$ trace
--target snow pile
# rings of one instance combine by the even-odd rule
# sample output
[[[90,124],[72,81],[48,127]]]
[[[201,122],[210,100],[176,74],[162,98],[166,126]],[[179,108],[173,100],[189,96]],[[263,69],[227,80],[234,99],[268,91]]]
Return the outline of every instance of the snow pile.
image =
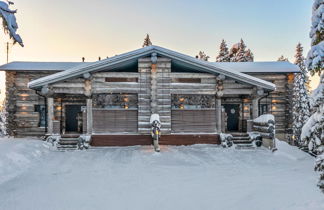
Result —
[[[260,123],[268,123],[269,121],[273,121],[274,123],[274,119],[275,119],[273,115],[271,114],[265,114],[263,115],[262,115],[254,119],[253,122]]]
[[[1,138],[0,141],[0,184],[9,180],[17,176],[25,171],[33,165],[35,161],[41,158],[41,156],[49,151],[43,144],[43,141],[37,140],[27,140],[5,139]]]

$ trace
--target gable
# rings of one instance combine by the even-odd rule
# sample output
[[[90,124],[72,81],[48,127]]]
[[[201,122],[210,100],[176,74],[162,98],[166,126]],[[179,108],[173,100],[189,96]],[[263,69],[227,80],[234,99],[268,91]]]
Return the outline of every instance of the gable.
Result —
[[[83,74],[95,72],[104,70],[107,71],[112,71],[117,68],[120,68],[134,64],[140,58],[151,56],[152,53],[156,53],[159,57],[160,56],[172,59],[172,61],[180,65],[185,66],[189,68],[194,68],[201,72],[214,74],[219,75],[220,74],[240,82],[248,84],[269,90],[275,90],[275,84],[254,77],[249,75],[228,69],[218,63],[212,63],[205,61],[200,60],[190,56],[186,55],[164,48],[157,46],[150,46],[143,48],[119,55],[99,61],[91,63],[87,63],[75,66],[64,71],[60,72],[32,81],[28,85],[28,87],[34,89],[41,89],[45,85],[52,84],[61,81],[82,76]]]

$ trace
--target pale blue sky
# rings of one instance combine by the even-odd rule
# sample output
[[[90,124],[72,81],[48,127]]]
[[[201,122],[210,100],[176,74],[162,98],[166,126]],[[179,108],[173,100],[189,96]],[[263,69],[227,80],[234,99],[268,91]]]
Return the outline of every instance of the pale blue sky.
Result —
[[[299,41],[305,48],[305,56],[310,47],[310,40],[308,36],[311,22],[311,9],[313,1],[309,0],[184,0],[165,0],[161,1],[147,0],[59,0],[15,0],[14,8],[18,8],[17,19],[19,26],[18,33],[23,37],[25,48],[16,45],[10,49],[9,61],[23,60],[28,61],[81,61],[81,57],[86,57],[86,61],[96,61],[100,55],[102,58],[140,48],[146,33],[150,34],[153,44],[172,49],[195,57],[199,50],[203,50],[211,57],[209,61],[214,61],[219,49],[220,42],[224,38],[230,46],[237,43],[242,37],[255,56],[255,61],[274,61],[281,55],[288,57],[290,61],[294,62],[295,47]],[[5,48],[6,36],[2,35],[0,39],[0,63],[5,63]],[[0,73],[0,83],[4,84],[4,76]]]
[[[205,0],[201,1],[185,0],[169,0],[157,1],[139,0],[135,1],[123,0],[118,1],[106,0],[94,0],[90,1],[82,0],[16,0],[14,5],[18,10],[17,18],[20,27],[19,32],[24,40],[25,48],[21,48],[17,45],[12,48],[10,55],[10,60],[33,60],[80,61],[83,55],[88,61],[95,60],[99,57],[110,56],[141,47],[145,34],[149,33],[154,44],[169,48],[194,56],[200,50],[205,51],[214,60],[217,53],[221,39],[225,39],[230,46],[242,38],[253,52],[257,61],[269,60],[275,60],[282,54],[288,57],[292,62],[296,44],[300,41],[308,51],[310,43],[308,36],[310,24],[312,0]],[[0,46],[4,50],[4,40]]]

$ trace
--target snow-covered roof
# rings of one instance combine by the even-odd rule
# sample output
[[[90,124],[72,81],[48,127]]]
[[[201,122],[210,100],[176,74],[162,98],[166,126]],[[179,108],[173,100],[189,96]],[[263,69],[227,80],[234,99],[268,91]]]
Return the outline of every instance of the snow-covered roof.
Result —
[[[292,73],[301,72],[298,66],[289,62],[285,61],[280,62],[276,61],[271,62],[209,62],[211,63],[229,69],[227,70],[232,70],[244,73],[265,73],[263,72],[272,73],[270,72],[277,73]],[[0,70],[5,71],[11,71],[9,70],[16,71],[62,71],[83,64],[93,63],[91,62],[39,62],[19,61],[15,61],[4,65],[0,66]]]
[[[16,62],[11,62],[7,64],[0,66],[0,70],[5,71],[53,71],[62,71],[77,66],[81,64],[84,64],[84,62],[32,62],[18,61],[14,61]]]
[[[152,53],[156,53],[157,55],[166,57],[176,61],[181,62],[187,65],[194,67],[199,71],[218,75],[221,74],[225,75],[227,77],[232,78],[238,81],[249,84],[269,90],[274,90],[276,86],[272,83],[237,71],[230,70],[218,63],[213,63],[205,61],[200,60],[193,57],[164,48],[157,46],[152,45],[147,47],[142,48],[115,56],[110,58],[105,59],[91,63],[87,63],[80,65],[72,67],[64,71],[60,72],[41,78],[32,81],[27,85],[31,88],[38,89],[45,85],[53,83],[71,78],[79,77],[83,74],[103,70],[107,71],[115,69],[120,66],[126,63],[137,59],[143,57],[151,56]]]
[[[216,66],[216,64],[224,67],[230,70],[233,70],[244,73],[261,73],[265,72],[270,73],[295,73],[300,72],[300,70],[298,66],[287,61],[274,61],[270,62],[213,62]]]

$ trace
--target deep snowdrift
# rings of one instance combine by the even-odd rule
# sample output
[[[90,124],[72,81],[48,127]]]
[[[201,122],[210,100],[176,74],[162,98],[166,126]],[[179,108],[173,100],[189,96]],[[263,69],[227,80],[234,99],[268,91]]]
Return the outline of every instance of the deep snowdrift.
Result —
[[[313,170],[314,159],[296,148],[290,146],[283,142],[278,142],[278,151],[272,154],[268,149],[244,150],[227,149],[211,145],[182,146],[178,147],[164,146],[161,153],[154,153],[152,147],[146,146],[103,148],[84,151],[66,152],[49,151],[43,146],[43,142],[29,141],[0,141],[1,178],[0,191],[0,209],[10,210],[17,209],[77,210],[90,209],[195,209],[281,209],[285,210],[294,209],[324,209],[324,197],[316,187],[317,177]],[[4,177],[2,171],[5,167],[10,178]],[[7,170],[8,165],[12,165],[12,169]],[[20,171],[18,177],[16,171]]]

